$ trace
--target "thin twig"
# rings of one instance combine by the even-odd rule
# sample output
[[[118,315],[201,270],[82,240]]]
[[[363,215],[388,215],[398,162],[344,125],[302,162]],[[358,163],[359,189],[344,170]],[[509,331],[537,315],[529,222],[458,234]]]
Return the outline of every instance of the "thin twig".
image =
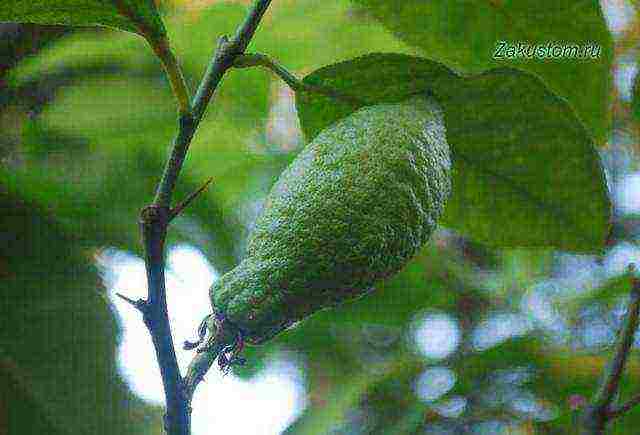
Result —
[[[184,380],[184,390],[185,398],[190,404],[194,393],[199,383],[203,380],[205,375],[216,360],[223,355],[230,342],[233,343],[237,336],[236,331],[229,327],[223,316],[216,314],[209,314],[201,323],[198,329],[199,340],[195,343],[185,342],[185,346],[190,348],[198,346],[196,355],[189,364]]]
[[[193,105],[193,113],[197,123],[199,122],[205,111],[213,94],[226,71],[231,67],[236,56],[243,54],[256,30],[260,21],[270,4],[272,0],[257,0],[244,22],[237,30],[234,38],[230,40],[224,37],[219,40],[215,55],[208,66],[203,79],[197,91]]]
[[[192,111],[181,112],[178,134],[174,140],[171,155],[165,167],[152,204],[144,208],[140,215],[140,224],[144,246],[148,288],[148,299],[139,303],[145,323],[151,335],[164,386],[166,407],[165,420],[165,430],[168,435],[190,435],[191,399],[193,392],[200,381],[217,356],[214,352],[198,353],[191,366],[198,369],[198,375],[183,379],[179,370],[169,320],[166,300],[164,247],[168,225],[176,209],[180,210],[180,205],[171,211],[172,196],[190,144],[194,134],[217,87],[226,71],[231,67],[235,56],[244,52],[271,0],[258,0],[237,32],[233,40],[222,39],[198,89],[192,104]],[[224,340],[216,343],[222,348],[217,352],[224,352]]]
[[[178,105],[179,113],[182,115],[189,113],[190,109],[190,96],[188,88],[181,69],[164,32],[160,33],[156,31],[148,25],[147,21],[129,2],[122,0],[114,0],[114,5],[120,14],[128,18],[134,25],[138,33],[145,38],[156,55],[160,60],[166,72]]]
[[[629,411],[636,406],[640,404],[640,393],[620,406],[610,410],[607,415],[608,419],[613,419],[618,417],[624,414]]]
[[[640,299],[640,295],[638,291],[636,279],[632,278],[634,282],[631,294],[631,301],[623,328],[620,334],[620,338],[616,347],[616,352],[610,366],[609,371],[605,378],[606,379],[601,388],[596,404],[604,408],[609,406],[618,391],[619,382],[630,351],[638,324],[638,311]]]
[[[171,155],[166,165],[154,199],[154,205],[164,208],[169,208],[171,203],[171,199],[178,177],[183,165],[192,138],[196,128],[197,124],[191,114],[187,114],[180,117],[178,134],[174,140]]]
[[[235,59],[233,66],[235,68],[248,68],[258,66],[268,69],[275,74],[287,84],[292,90],[297,91],[303,90],[305,87],[304,83],[282,65],[267,55],[259,53],[252,53],[239,56]]]
[[[197,387],[204,379],[205,374],[206,374],[224,349],[226,345],[222,343],[217,343],[216,346],[202,352],[198,352],[189,364],[184,380],[184,390],[185,396],[190,403]]]
[[[595,405],[604,408],[608,408],[618,390],[619,383],[633,342],[638,323],[638,318],[640,306],[640,290],[638,287],[638,279],[632,276],[633,271],[630,272],[632,283],[631,299],[626,316],[613,359],[605,376],[605,380],[596,396]]]
[[[251,41],[263,16],[271,3],[271,0],[257,0],[241,25],[237,29],[233,39],[233,42],[238,54],[243,54]]]
[[[192,138],[216,89],[227,70],[231,67],[236,56],[243,54],[261,19],[272,0],[258,0],[250,11],[245,21],[238,29],[235,37],[231,40],[225,37],[220,39],[213,57],[207,68],[194,98],[192,106],[192,113],[183,114],[180,119],[179,132],[174,142],[171,156],[166,166],[157,190],[154,203],[163,207],[169,207],[177,179],[183,164]]]
[[[156,55],[159,57],[166,72],[174,95],[176,99],[181,116],[188,114],[190,110],[190,95],[188,87],[181,68],[180,67],[177,59],[170,46],[167,37],[154,40],[151,46]]]
[[[338,102],[356,107],[367,105],[367,102],[359,98],[337,90],[331,87],[322,85],[305,83],[304,81],[299,79],[281,64],[269,56],[261,53],[252,53],[250,54],[244,54],[236,57],[233,64],[233,68],[240,68],[261,67],[269,70],[276,75],[282,80],[295,92],[304,92],[322,95]]]
[[[583,434],[602,434],[611,414],[611,406],[618,391],[621,378],[632,347],[640,316],[640,281],[635,275],[635,270],[634,266],[629,266],[628,274],[632,283],[629,306],[620,332],[614,355],[603,376],[603,380],[590,405],[585,411],[583,422]]]

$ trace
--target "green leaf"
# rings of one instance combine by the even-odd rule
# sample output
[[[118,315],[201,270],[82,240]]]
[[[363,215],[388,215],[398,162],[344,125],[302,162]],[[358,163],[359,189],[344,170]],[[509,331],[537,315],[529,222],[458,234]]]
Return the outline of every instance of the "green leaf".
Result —
[[[11,22],[45,24],[54,24],[76,26],[107,26],[139,34],[150,40],[163,39],[166,32],[153,0],[11,0],[5,0],[0,6],[0,22]]]
[[[171,50],[164,25],[153,0],[39,0],[33,1],[9,0],[0,6],[0,22],[10,22],[48,24],[57,24],[73,26],[89,26],[94,25],[111,27],[141,35],[146,39],[156,55],[161,60],[172,87],[180,113],[187,113],[190,109],[190,97],[181,69],[175,56]]]
[[[159,413],[135,398],[116,372],[115,346],[120,332],[95,270],[91,265],[94,246],[86,244],[86,239],[71,231],[66,231],[55,212],[24,199],[23,186],[4,181],[10,179],[9,172],[0,166],[0,224],[3,229],[0,239],[0,291],[3,296],[0,302],[0,380],[3,393],[18,389],[9,402],[9,434],[75,433],[108,434],[139,434],[148,423],[134,416],[149,415],[160,420]],[[29,418],[21,403],[11,403],[23,400],[33,405]]]
[[[7,415],[12,416],[8,420],[8,425],[3,428],[6,434],[22,434],[27,435],[44,433],[54,435],[61,435],[62,431],[58,431],[47,416],[43,406],[32,399],[29,394],[28,388],[26,388],[22,379],[23,374],[6,358],[0,359],[0,389],[5,397],[12,399],[7,401],[2,416],[5,420]]]
[[[70,26],[105,26],[139,34],[150,40],[163,38],[166,32],[158,11],[153,0],[33,0],[29,1],[21,0],[6,0],[0,7],[0,22],[30,23],[43,24],[60,24]]]
[[[40,81],[45,86],[50,82],[57,83],[61,80],[57,76],[69,77],[74,82],[81,77],[88,76],[116,71],[122,74],[129,71],[137,76],[144,75],[160,76],[157,59],[146,50],[145,43],[141,38],[132,38],[125,33],[113,32],[76,32],[69,34],[47,47],[35,56],[26,57],[8,74],[7,81],[10,87],[21,88],[37,85]],[[43,91],[35,90],[30,92],[38,94]],[[42,76],[53,76],[46,79]]]
[[[514,69],[502,68],[467,77],[460,76],[440,63],[418,57],[396,54],[372,54],[322,68],[304,78],[304,83],[312,87],[330,89],[339,96],[330,97],[318,92],[302,92],[297,95],[297,106],[303,130],[310,141],[321,129],[365,105],[400,101],[416,93],[433,93],[444,109],[448,143],[451,147],[454,165],[453,192],[441,222],[476,240],[495,247],[553,247],[574,252],[592,252],[601,249],[608,234],[611,208],[601,161],[589,134],[565,100],[555,95],[535,75]]]
[[[539,76],[553,92],[567,99],[599,144],[605,140],[611,118],[609,107],[611,82],[610,71],[613,55],[613,42],[597,0],[566,2],[551,0],[497,1],[467,1],[463,2],[410,0],[400,2],[393,0],[351,0],[372,15],[402,40],[421,49],[425,55],[466,73],[477,73],[496,66],[511,66],[531,72]],[[501,40],[513,46],[519,43],[530,45],[556,43],[560,45],[575,44],[580,47],[596,44],[600,50],[597,57],[574,58],[568,57],[553,58],[548,56],[493,58]]]
[[[57,215],[70,231],[96,245],[105,245],[138,251],[140,247],[138,228],[134,225],[140,208],[150,201],[167,155],[167,148],[177,127],[168,89],[156,86],[163,76],[150,52],[140,52],[141,40],[121,34],[104,34],[86,35],[74,34],[32,59],[22,63],[9,78],[16,91],[16,103],[32,111],[32,116],[24,118],[18,125],[20,158],[25,164],[14,169],[8,182],[23,186],[23,193],[40,205],[55,207]],[[247,133],[236,128],[232,120],[219,114],[205,118],[202,132],[192,153],[190,169],[177,187],[174,198],[179,201],[195,190],[209,177],[214,176],[217,181],[186,210],[183,230],[178,219],[168,242],[187,242],[198,244],[218,271],[225,271],[237,263],[238,242],[244,238],[235,211],[224,202],[233,194],[243,191],[249,176],[253,177],[263,162],[249,159],[245,151],[238,149]],[[235,180],[226,175],[230,168],[246,162],[247,166],[242,172],[234,172]],[[52,155],[60,156],[53,165],[49,160]],[[122,179],[128,179],[128,188],[122,189]],[[221,101],[227,101],[228,96],[220,94]]]

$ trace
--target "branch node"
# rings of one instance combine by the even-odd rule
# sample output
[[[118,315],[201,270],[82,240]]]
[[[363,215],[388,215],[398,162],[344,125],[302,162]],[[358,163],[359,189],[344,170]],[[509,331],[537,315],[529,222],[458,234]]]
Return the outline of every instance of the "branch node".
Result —
[[[159,224],[166,226],[168,219],[168,213],[167,208],[154,203],[144,207],[140,213],[140,224],[144,227],[152,227]]]
[[[305,84],[292,73],[279,63],[265,54],[257,53],[252,53],[248,54],[240,54],[234,58],[232,66],[239,69],[254,67],[262,67],[268,69],[282,80],[295,92],[297,92],[305,89]]]
[[[232,63],[236,55],[239,54],[236,42],[234,39],[230,39],[228,35],[222,35],[218,40],[215,54],[215,58],[223,64],[223,65],[228,66]]]

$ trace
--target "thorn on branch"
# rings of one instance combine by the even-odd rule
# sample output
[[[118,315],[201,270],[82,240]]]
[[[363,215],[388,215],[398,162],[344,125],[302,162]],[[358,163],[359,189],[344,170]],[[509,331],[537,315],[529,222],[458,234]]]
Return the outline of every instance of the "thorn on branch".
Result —
[[[117,296],[134,307],[134,308],[143,313],[144,313],[145,310],[147,306],[147,301],[143,299],[134,300],[120,293],[116,293],[116,297]]]
[[[210,177],[200,188],[193,192],[179,204],[169,211],[168,222],[170,222],[180,214],[192,203],[194,199],[207,189],[212,182],[214,177]]]

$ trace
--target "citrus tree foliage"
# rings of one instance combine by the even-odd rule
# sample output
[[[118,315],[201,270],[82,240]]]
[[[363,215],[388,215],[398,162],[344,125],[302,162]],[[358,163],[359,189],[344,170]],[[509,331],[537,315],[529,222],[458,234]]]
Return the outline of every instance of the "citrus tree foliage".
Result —
[[[598,1],[592,0],[568,3],[550,0],[541,2],[530,0],[516,2],[482,1],[451,2],[444,0],[425,2],[418,0],[399,2],[391,0],[352,0],[359,6],[377,19],[401,39],[418,48],[427,56],[464,72],[476,73],[498,66],[512,66],[532,72],[541,77],[556,94],[567,99],[579,116],[599,142],[604,139],[610,122],[609,105],[610,69],[613,53],[611,36],[608,30]],[[517,48],[518,44],[529,46],[546,45],[552,43],[581,46],[597,45],[595,60],[589,56],[581,58],[562,56],[556,58],[542,51],[530,57]],[[502,43],[515,47],[514,55],[496,53]]]
[[[153,0],[38,0],[34,1],[12,0],[6,0],[0,8],[0,22],[8,22],[67,25],[72,26],[107,26],[130,32],[137,33],[150,40],[156,40],[165,36],[166,31]]]
[[[305,361],[309,405],[286,433],[350,433],[359,428],[367,433],[414,433],[441,428],[464,430],[496,419],[544,433],[564,433],[574,417],[567,401],[575,395],[590,397],[608,357],[600,348],[580,345],[580,331],[591,309],[608,316],[628,294],[627,282],[619,276],[596,280],[577,294],[575,281],[562,281],[562,298],[553,299],[545,308],[565,321],[562,333],[535,319],[525,331],[484,347],[477,344],[478,331],[499,317],[520,314],[533,289],[555,277],[565,251],[601,257],[613,217],[598,148],[609,135],[611,39],[597,3],[429,2],[306,0],[274,5],[249,49],[269,54],[315,86],[328,86],[349,98],[330,98],[317,93],[299,92],[294,96],[302,133],[309,143],[324,129],[367,105],[398,102],[419,92],[435,98],[443,109],[452,162],[452,194],[435,237],[395,277],[379,282],[368,296],[315,314],[261,346],[246,348],[247,366],[234,368],[236,376],[252,378],[274,351],[288,349]],[[158,61],[142,40],[123,32],[82,27],[11,66],[0,89],[0,150],[0,250],[1,388],[16,399],[9,403],[9,433],[158,433],[162,412],[137,399],[117,372],[114,354],[120,332],[93,261],[102,248],[113,247],[142,254],[136,222],[139,208],[151,198],[176,126],[173,98]],[[216,182],[173,224],[168,243],[188,242],[197,246],[220,273],[232,270],[245,254],[245,240],[255,220],[255,210],[285,167],[298,155],[303,143],[275,141],[267,120],[281,83],[259,70],[245,69],[229,71],[195,138],[175,197],[184,197],[210,175]],[[198,82],[217,37],[232,33],[245,14],[244,5],[218,3],[200,10],[170,12],[161,22],[153,1],[86,2],[42,0],[38,2],[11,1],[0,4],[0,21],[106,26],[140,34],[167,37],[180,58],[188,84]],[[598,59],[545,61],[491,58],[498,40],[597,42],[603,51]],[[459,347],[441,360],[419,354],[411,338],[417,319],[435,313],[450,315],[460,329]],[[433,402],[424,402],[415,389],[422,375],[439,366],[449,368],[457,378],[451,390]],[[638,390],[640,366],[631,362],[622,394]],[[635,413],[615,422],[613,433],[633,433],[639,421]],[[461,397],[467,402],[457,417],[440,412],[438,406]],[[528,398],[538,411],[511,405]],[[514,245],[539,249],[513,250]],[[630,237],[623,229],[616,237]]]
[[[602,168],[592,139],[569,105],[555,95],[536,77],[518,70],[501,68],[462,78],[442,64],[421,58],[392,54],[373,54],[322,68],[305,77],[306,84],[335,89],[350,97],[346,102],[311,92],[303,93],[297,101],[303,129],[310,139],[324,128],[361,105],[400,101],[418,93],[433,94],[443,107],[446,117],[447,139],[451,147],[454,173],[453,190],[443,223],[487,244],[500,247],[533,246],[551,246],[575,252],[588,252],[600,250],[607,236],[611,211]]]

